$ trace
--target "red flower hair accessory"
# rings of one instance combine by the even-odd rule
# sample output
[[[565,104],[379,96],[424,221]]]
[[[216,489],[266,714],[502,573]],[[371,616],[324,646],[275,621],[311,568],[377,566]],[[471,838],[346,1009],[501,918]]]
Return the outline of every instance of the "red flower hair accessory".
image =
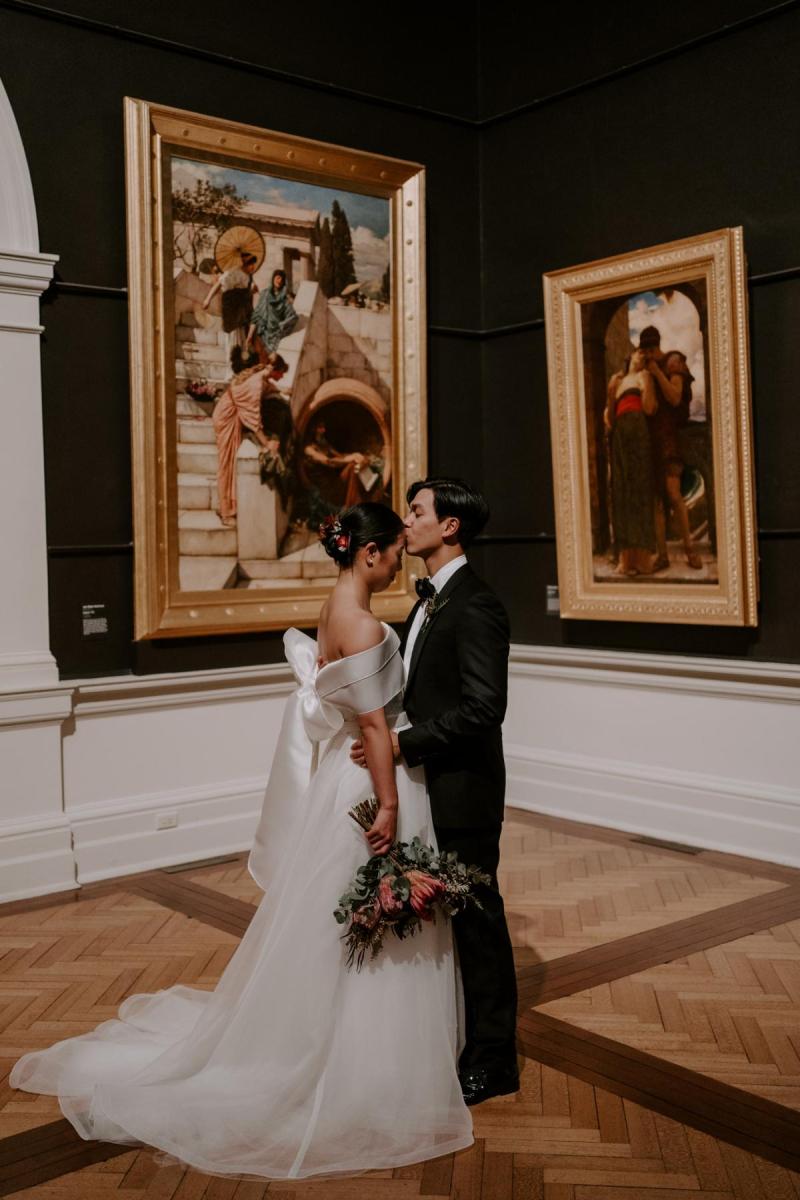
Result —
[[[350,546],[351,534],[344,531],[340,520],[338,516],[331,514],[325,518],[319,528],[319,537],[327,552],[333,557],[346,554]]]

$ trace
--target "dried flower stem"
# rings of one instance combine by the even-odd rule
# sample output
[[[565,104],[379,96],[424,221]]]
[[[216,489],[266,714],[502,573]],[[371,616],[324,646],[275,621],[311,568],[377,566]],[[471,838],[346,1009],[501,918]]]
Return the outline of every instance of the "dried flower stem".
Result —
[[[348,813],[364,832],[368,831],[374,823],[380,808],[380,804],[377,797],[373,795],[351,808]],[[399,871],[403,871],[403,866],[391,849],[385,856]]]

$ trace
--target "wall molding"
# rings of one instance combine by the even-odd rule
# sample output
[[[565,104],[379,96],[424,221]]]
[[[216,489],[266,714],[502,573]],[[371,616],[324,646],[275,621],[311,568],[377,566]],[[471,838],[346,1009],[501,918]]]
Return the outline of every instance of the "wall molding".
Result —
[[[44,326],[40,325],[10,324],[12,323],[0,323],[0,332],[9,333],[23,333],[40,335],[44,330]]]
[[[285,663],[184,673],[96,678],[0,694],[0,737],[6,750],[36,764],[36,790],[19,780],[13,793],[21,799],[0,825],[0,862],[4,900],[56,892],[87,882],[243,850],[250,844],[260,810],[273,747],[293,677]],[[793,865],[800,865],[800,800],[788,752],[785,767],[774,768],[774,749],[763,748],[773,773],[738,772],[744,760],[728,752],[765,729],[776,729],[777,745],[785,744],[800,694],[800,667],[789,664],[613,652],[514,644],[510,662],[510,703],[506,731],[508,806]],[[709,728],[707,766],[704,730],[686,766],[681,756],[664,755],[659,729],[677,728],[691,709],[690,726],[700,718]],[[158,830],[159,819],[169,814],[176,826]]]
[[[727,23],[719,27],[603,73],[577,82],[533,100],[482,118],[475,122],[477,128],[486,129],[538,111],[543,108],[648,69],[668,60],[703,47],[758,24],[782,15],[798,7],[798,0],[783,0],[761,11]]]
[[[511,648],[510,669],[511,675],[570,680],[599,685],[706,695],[716,697],[759,699],[800,705],[800,664],[776,662],[584,649],[514,643]]]
[[[65,820],[63,824],[37,828],[33,824],[27,829],[6,830],[0,823],[0,876],[2,880],[1,903],[75,889],[76,885],[75,865],[69,828]]]
[[[64,810],[70,825],[78,883],[241,851],[250,846],[261,809],[273,751],[287,697],[296,684],[287,663],[188,672],[167,672],[149,676],[116,676],[72,681],[72,718],[64,738]]]
[[[510,657],[508,714],[505,729],[509,806],[702,847],[800,867],[800,791],[797,786],[796,707],[800,702],[800,666],[793,664],[514,645]]]
[[[796,8],[800,0],[784,0],[761,11],[733,21],[596,76],[589,77],[510,109],[475,117],[429,108],[406,101],[397,100],[225,54],[205,47],[189,44],[26,0],[0,0],[0,7],[138,44],[144,45],[278,81],[386,109],[441,121],[480,132],[609,83],[725,38],[742,30],[778,17]],[[478,62],[479,83],[477,101],[479,107],[482,94],[480,56]]]
[[[37,300],[50,285],[55,264],[59,261],[59,256],[37,252],[23,252],[19,250],[0,250],[0,292],[35,298]],[[41,332],[43,326],[15,322],[10,328],[14,331]]]
[[[71,680],[70,685],[73,690],[75,712],[81,716],[163,709],[233,700],[246,700],[269,695],[288,695],[294,684],[294,676],[286,663],[224,668],[207,671],[161,673],[147,676],[110,676],[99,679]]]
[[[481,328],[428,324],[427,333],[432,336],[482,342],[534,331],[545,331],[545,316],[530,318],[510,324]],[[116,288],[100,285],[53,280],[50,286],[54,291],[88,297],[109,295],[118,298],[127,299],[128,289],[123,287]],[[754,287],[791,281],[800,277],[800,265],[748,276],[748,287]]]
[[[66,688],[43,688],[34,690],[0,692],[0,727],[61,723],[72,714],[72,706],[70,690]]]
[[[6,693],[12,694],[22,689],[35,688],[39,686],[52,688],[58,681],[57,665],[49,650],[31,650],[0,653],[0,698]]]
[[[60,686],[22,687],[0,691],[0,756],[9,769],[0,780],[0,900],[7,901],[73,888],[84,882],[240,851],[249,847],[260,812],[274,743],[280,724],[284,700],[295,684],[287,664],[270,664],[208,671],[68,680]],[[159,830],[159,818],[167,813],[176,826]]]
[[[188,57],[241,72],[275,80],[296,87],[300,87],[394,111],[404,112],[415,116],[438,120],[462,127],[478,128],[480,119],[429,108],[406,101],[397,100],[296,73],[192,44],[179,42],[172,39],[32,2],[32,0],[0,0],[0,7],[20,12],[43,19]]]
[[[744,783],[720,776],[643,767],[639,763],[602,759],[584,755],[539,751],[526,746],[506,745],[508,779],[507,806],[699,847],[748,856],[795,867],[800,866],[800,808],[795,788]]]
[[[266,778],[237,779],[204,787],[177,788],[161,792],[123,797],[100,804],[79,805],[70,809],[69,820],[74,849],[77,883],[81,884],[141,871],[200,860],[207,857],[240,852],[251,845],[263,800]],[[173,812],[177,819],[176,827],[164,830],[157,829],[155,818],[160,810]]]

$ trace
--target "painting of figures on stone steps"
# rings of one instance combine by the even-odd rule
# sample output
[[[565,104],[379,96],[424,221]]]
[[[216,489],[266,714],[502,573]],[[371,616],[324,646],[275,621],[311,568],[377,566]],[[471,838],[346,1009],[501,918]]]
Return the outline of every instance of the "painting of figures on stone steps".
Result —
[[[141,356],[140,373],[133,372],[135,511],[137,558],[137,637],[313,624],[337,570],[318,542],[317,529],[326,515],[363,500],[402,505],[405,487],[425,469],[424,406],[422,171],[418,166],[128,100],[128,183],[132,350]],[[405,614],[411,582],[405,575],[382,600],[384,619]],[[150,205],[158,239],[146,239],[140,216]]]

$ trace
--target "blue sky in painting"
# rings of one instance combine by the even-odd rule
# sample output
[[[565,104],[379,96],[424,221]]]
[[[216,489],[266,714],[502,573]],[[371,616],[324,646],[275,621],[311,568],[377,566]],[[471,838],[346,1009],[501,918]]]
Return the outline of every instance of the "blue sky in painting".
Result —
[[[319,211],[321,219],[329,215],[334,199],[338,201],[347,214],[351,229],[360,226],[370,230],[377,238],[383,238],[389,233],[389,202],[385,199],[302,182],[283,179],[254,171],[245,171],[177,157],[173,160],[173,179],[180,185],[191,186],[191,178],[205,177],[218,186],[227,183],[234,184],[240,194],[255,202],[298,206]]]
[[[664,303],[663,297],[658,295],[652,291],[647,291],[628,298],[628,304],[629,313],[633,312],[641,307],[643,301],[649,310],[654,311]]]
[[[631,345],[638,346],[641,332],[647,326],[655,326],[661,334],[661,347],[663,351],[679,350],[684,354],[693,377],[690,415],[692,420],[700,421],[706,418],[705,348],[697,309],[689,298],[677,290],[668,289],[664,292],[646,291],[630,296],[627,302]]]

